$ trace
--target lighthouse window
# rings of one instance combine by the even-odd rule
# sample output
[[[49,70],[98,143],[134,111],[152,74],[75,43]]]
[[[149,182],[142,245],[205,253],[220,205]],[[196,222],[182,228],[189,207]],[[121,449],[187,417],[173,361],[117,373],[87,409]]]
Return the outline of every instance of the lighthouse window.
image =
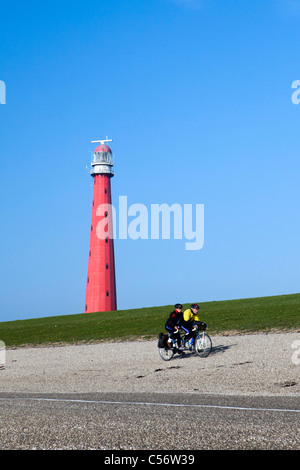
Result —
[[[89,283],[89,276],[87,279],[87,283]]]
[[[108,237],[106,237],[105,242],[108,243]]]
[[[89,257],[91,257],[91,251],[89,251]]]
[[[107,289],[106,294],[107,298],[109,295],[109,291]]]
[[[107,193],[107,189],[105,187],[104,192],[106,195]]]
[[[91,231],[93,231],[93,225],[91,225]]]
[[[109,216],[108,215],[108,212],[105,212],[105,217]]]
[[[106,270],[108,270],[108,264],[106,264]]]

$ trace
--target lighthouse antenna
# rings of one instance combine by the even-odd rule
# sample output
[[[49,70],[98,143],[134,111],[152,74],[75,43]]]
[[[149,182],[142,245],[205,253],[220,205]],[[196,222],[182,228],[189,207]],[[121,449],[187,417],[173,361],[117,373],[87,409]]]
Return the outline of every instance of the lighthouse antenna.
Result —
[[[101,143],[102,145],[106,143],[107,142],[112,142],[112,139],[107,139],[103,140],[95,140],[90,142],[93,143]]]

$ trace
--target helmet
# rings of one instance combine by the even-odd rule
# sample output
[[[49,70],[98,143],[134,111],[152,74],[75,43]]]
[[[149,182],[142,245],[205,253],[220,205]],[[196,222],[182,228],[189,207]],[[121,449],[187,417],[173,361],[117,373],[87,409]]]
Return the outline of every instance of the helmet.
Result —
[[[175,309],[182,309],[182,305],[178,303],[175,305]]]
[[[192,304],[191,307],[192,309],[196,309],[199,310],[199,308],[200,308],[198,304]]]

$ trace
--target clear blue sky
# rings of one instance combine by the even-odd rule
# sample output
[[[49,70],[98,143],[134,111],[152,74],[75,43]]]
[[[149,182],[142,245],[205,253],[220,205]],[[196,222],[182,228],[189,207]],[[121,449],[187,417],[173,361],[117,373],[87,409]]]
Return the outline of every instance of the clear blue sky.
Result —
[[[112,198],[116,204],[120,195],[127,195],[129,203],[205,204],[205,242],[202,251],[185,251],[183,240],[115,240],[118,309],[168,304],[299,293],[300,265],[300,191],[299,187],[300,153],[300,106],[291,102],[291,83],[299,78],[300,0],[144,0],[101,0],[84,2],[30,1],[6,2],[0,6],[0,79],[6,83],[6,105],[0,105],[0,152],[1,224],[0,321],[84,312],[93,180],[86,169],[90,162],[91,140],[111,137],[115,161],[115,176],[112,180]]]

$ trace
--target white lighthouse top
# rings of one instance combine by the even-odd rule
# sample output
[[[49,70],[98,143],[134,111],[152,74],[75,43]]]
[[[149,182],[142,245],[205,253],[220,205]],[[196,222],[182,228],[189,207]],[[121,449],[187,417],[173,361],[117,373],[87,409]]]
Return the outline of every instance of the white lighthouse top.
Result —
[[[103,140],[92,141],[92,143],[100,143],[100,145],[96,147],[93,153],[92,158],[91,167],[92,165],[91,175],[94,176],[98,174],[107,174],[113,176],[114,173],[112,167],[113,167],[112,152],[110,148],[105,142],[112,142],[112,138]]]

